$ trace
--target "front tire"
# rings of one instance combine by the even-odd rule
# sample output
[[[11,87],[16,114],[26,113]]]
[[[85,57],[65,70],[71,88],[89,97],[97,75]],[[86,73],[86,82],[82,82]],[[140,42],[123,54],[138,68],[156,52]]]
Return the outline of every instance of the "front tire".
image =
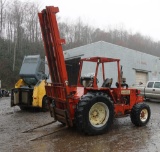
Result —
[[[82,97],[77,106],[76,111],[76,124],[78,129],[83,132],[90,135],[96,135],[104,133],[109,130],[111,126],[113,121],[114,113],[114,108],[113,103],[110,98],[106,94],[102,93],[88,93]]]
[[[143,103],[139,103],[135,105],[134,105],[131,111],[131,114],[130,115],[132,123],[136,126],[145,126],[148,122],[150,119],[151,112],[150,108],[147,104]]]

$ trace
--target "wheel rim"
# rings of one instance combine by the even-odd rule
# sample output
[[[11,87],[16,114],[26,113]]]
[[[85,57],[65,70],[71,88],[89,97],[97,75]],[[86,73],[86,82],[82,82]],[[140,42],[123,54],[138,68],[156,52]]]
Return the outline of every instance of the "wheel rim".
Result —
[[[109,111],[108,107],[105,103],[101,102],[98,102],[94,104],[91,108],[89,112],[89,120],[90,122],[93,126],[99,128],[97,127],[101,127],[105,125],[108,120],[109,116]]]
[[[148,117],[148,113],[147,109],[142,109],[141,113],[140,114],[140,119],[143,123],[144,122],[146,121]]]

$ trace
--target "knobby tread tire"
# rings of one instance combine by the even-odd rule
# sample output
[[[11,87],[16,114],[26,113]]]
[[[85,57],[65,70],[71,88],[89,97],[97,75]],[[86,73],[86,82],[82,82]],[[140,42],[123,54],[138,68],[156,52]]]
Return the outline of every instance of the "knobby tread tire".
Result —
[[[138,127],[142,126],[145,126],[148,122],[150,120],[151,112],[150,107],[145,103],[139,103],[135,105],[134,105],[131,111],[130,117],[132,122],[135,126],[140,126]],[[140,112],[144,109],[146,109],[148,113],[148,119],[147,117],[146,121],[142,122],[144,121],[141,121],[140,116]]]
[[[21,106],[18,107],[23,111],[28,111],[29,109],[29,107]]]
[[[113,122],[114,112],[114,106],[112,101],[108,95],[102,92],[97,92],[99,93],[87,93],[87,94],[82,96],[78,104],[77,105],[75,115],[76,123],[76,127],[77,125],[78,130],[86,134],[91,135],[95,135],[105,133],[111,126]],[[105,125],[105,126],[97,128],[91,125],[91,123],[89,121],[89,112],[90,108],[99,100],[102,101],[104,103],[108,106],[109,112],[109,116],[108,120]]]
[[[47,98],[47,96],[44,96],[42,100],[42,109],[40,109],[44,112],[50,111],[49,110],[48,103],[46,102]]]

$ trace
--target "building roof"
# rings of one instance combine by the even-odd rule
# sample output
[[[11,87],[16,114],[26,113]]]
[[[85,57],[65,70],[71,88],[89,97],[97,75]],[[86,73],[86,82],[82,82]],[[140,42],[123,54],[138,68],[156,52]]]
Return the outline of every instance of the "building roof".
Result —
[[[152,57],[154,56],[146,53],[145,53],[135,50],[124,47],[117,45],[107,42],[103,41],[100,41],[93,43],[78,47],[64,51],[64,54],[66,59],[68,58],[72,58],[78,56],[76,57],[84,56],[82,55],[90,53],[91,56],[91,53],[94,57],[96,53],[96,51],[102,52],[103,53],[107,51],[110,52],[108,51],[113,51],[113,56],[116,51],[123,51],[123,53],[127,53],[127,54],[131,53],[136,52],[139,54],[143,54],[148,56],[152,56]],[[110,56],[108,57],[114,57],[112,56],[108,55]],[[92,50],[92,54],[91,52]]]

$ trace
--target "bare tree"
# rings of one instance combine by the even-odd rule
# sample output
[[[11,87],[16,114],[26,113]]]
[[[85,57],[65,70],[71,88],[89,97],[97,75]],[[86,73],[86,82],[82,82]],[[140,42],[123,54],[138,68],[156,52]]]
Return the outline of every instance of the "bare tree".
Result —
[[[5,5],[7,0],[0,0],[0,36],[2,37],[3,30],[2,32],[3,28],[3,25],[5,16],[3,15],[5,15],[4,11],[5,9]]]
[[[9,9],[7,13],[8,21],[8,31],[9,29],[8,34],[9,32],[8,36],[12,39],[10,40],[14,43],[13,60],[13,71],[15,70],[15,66],[17,51],[19,50],[20,53],[21,45],[21,41],[23,37],[23,27],[22,27],[24,15],[24,8],[21,2],[17,0],[16,0],[7,8]]]

